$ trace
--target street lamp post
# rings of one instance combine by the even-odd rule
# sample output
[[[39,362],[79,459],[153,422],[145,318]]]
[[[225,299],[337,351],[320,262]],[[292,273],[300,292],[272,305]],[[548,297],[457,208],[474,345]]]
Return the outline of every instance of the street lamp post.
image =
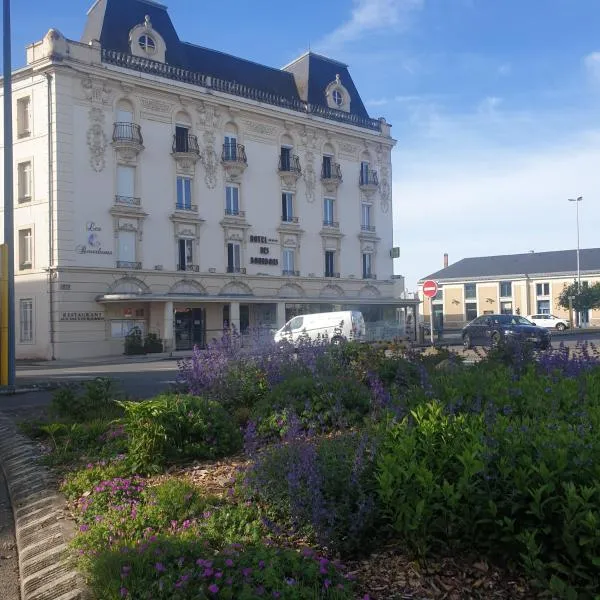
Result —
[[[3,366],[6,370],[6,383],[10,387],[15,386],[15,299],[14,276],[14,216],[13,193],[13,140],[12,117],[12,78],[11,45],[10,0],[3,0],[3,73],[4,111],[4,243],[7,247],[8,266],[7,271],[8,287],[5,300],[8,306],[2,306],[2,311],[6,311],[5,320],[8,331],[3,334],[4,346],[2,350],[7,356],[2,358]]]
[[[581,289],[581,284],[580,261],[580,247],[579,224],[579,203],[583,200],[582,196],[572,199],[568,199],[569,202],[574,202],[576,206],[576,213],[577,235],[577,249],[576,253],[577,261],[577,292],[579,296]],[[581,324],[580,317],[581,317],[579,309],[577,311],[577,325],[580,326]]]

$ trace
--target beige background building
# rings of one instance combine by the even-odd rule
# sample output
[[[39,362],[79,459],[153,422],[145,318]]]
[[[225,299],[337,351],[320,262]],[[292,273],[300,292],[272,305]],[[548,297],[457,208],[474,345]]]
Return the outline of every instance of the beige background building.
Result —
[[[565,286],[572,284],[577,278],[577,261],[576,250],[467,258],[459,261],[419,280],[419,297],[423,299],[422,287],[425,280],[435,280],[439,287],[438,293],[432,302],[435,328],[460,328],[478,316],[485,314],[510,313],[525,316],[535,314],[551,314],[564,319],[569,319],[569,310],[558,306],[558,298]],[[591,285],[600,281],[600,248],[580,250],[580,271],[582,285]],[[600,309],[581,312],[582,326],[600,326]],[[430,302],[426,298],[421,305],[421,315],[426,322],[430,322]]]

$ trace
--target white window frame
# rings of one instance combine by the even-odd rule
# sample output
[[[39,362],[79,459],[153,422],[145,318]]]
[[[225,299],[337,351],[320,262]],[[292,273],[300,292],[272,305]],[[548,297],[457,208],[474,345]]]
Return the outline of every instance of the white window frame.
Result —
[[[330,249],[326,250],[325,249],[324,261],[325,273],[326,275],[328,271],[327,267],[328,259],[328,255],[331,254],[332,256],[332,266],[331,275],[333,276],[336,272],[336,263],[337,259],[336,254],[338,253],[334,250],[328,250]]]
[[[30,159],[17,163],[17,198],[19,203],[23,203],[30,202],[33,198],[33,163]]]
[[[293,273],[296,271],[295,266],[295,249],[285,248],[282,252],[282,263],[283,271],[289,273]]]
[[[373,261],[371,253],[362,253],[362,272],[363,278],[370,278],[373,273]]]
[[[236,134],[229,132],[231,133],[225,133],[224,138],[225,159],[230,161],[237,160],[237,145],[238,143]]]
[[[240,190],[239,185],[227,184],[225,189],[225,193],[226,199],[225,208],[226,214],[231,215],[239,215],[240,211]]]
[[[241,272],[241,244],[238,242],[228,242],[227,247],[227,268],[228,272],[236,272]],[[230,245],[232,248],[232,254],[233,262],[234,263],[230,264],[229,259],[229,251]],[[230,271],[230,267],[232,270]]]
[[[179,270],[186,270],[188,266],[194,264],[194,246],[195,240],[192,238],[179,238],[177,244],[177,261],[179,266]],[[182,255],[181,250],[182,244],[184,247],[184,251],[183,255],[184,259],[184,264],[181,263],[181,259]]]
[[[117,232],[117,262],[137,262],[137,232],[121,229]],[[122,243],[126,238],[128,238],[132,241],[131,247],[132,249],[131,254],[123,255],[122,253],[124,249]]]
[[[537,282],[536,285],[536,297],[546,298],[550,297],[550,293],[551,291],[549,282]],[[538,293],[538,286],[541,286],[542,293]],[[547,293],[545,292],[545,288],[547,285]]]
[[[327,225],[332,225],[335,220],[335,199],[330,197],[325,197],[323,201],[323,217],[324,223],[329,224]]]
[[[135,166],[119,164],[117,164],[116,184],[117,196],[125,198],[136,198],[136,178],[137,174]],[[123,173],[130,173],[126,179]],[[129,180],[130,176],[132,180]]]
[[[34,302],[33,298],[24,298],[19,300],[19,344],[34,344]]]
[[[16,101],[17,131],[17,135],[18,139],[29,137],[32,135],[32,117],[31,104],[32,100],[30,95],[19,97]]]
[[[294,222],[294,194],[291,192],[282,192],[282,218],[281,216],[283,222]]]
[[[19,271],[32,270],[34,265],[34,246],[33,242],[34,236],[34,232],[33,227],[25,227],[18,230],[18,259]],[[26,232],[29,232],[28,236]]]
[[[363,202],[361,204],[361,224],[362,228],[368,230],[372,225],[372,209],[371,204]]]
[[[193,179],[188,176],[178,175],[176,181],[176,208],[184,210],[191,210],[193,194]],[[180,200],[180,191],[181,193],[181,203]]]

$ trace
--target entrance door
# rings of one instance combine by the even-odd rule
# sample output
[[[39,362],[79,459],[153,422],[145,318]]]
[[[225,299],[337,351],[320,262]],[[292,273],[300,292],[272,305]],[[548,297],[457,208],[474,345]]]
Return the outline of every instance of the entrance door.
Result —
[[[435,331],[439,331],[443,330],[443,305],[437,305],[433,304],[433,325]]]
[[[248,332],[249,326],[249,305],[240,305],[240,333],[244,334]]]
[[[204,309],[200,308],[190,308],[182,310],[175,311],[175,324],[174,328],[175,334],[175,350],[191,350],[196,346],[204,348],[206,344],[205,318]]]

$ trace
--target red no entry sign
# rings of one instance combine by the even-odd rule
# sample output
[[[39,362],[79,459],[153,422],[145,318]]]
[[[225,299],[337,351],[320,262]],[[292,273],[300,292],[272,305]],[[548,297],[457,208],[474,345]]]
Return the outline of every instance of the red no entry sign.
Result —
[[[438,291],[438,286],[435,280],[426,280],[423,285],[423,293],[425,297],[431,298],[435,297]]]

